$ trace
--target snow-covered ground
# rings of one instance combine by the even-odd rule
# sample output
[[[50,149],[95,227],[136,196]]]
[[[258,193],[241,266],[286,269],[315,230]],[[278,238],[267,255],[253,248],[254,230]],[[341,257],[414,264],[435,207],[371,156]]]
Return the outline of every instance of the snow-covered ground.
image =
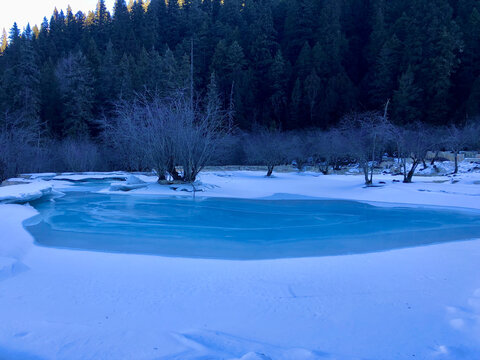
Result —
[[[281,359],[480,359],[480,240],[474,240],[368,254],[330,257],[254,261],[205,260],[88,252],[37,247],[21,222],[37,213],[30,205],[2,204],[0,208],[0,359],[241,359],[246,360]],[[480,210],[480,173],[470,172],[456,176],[416,177],[412,185],[394,181],[402,178],[383,174],[376,177],[378,187],[364,188],[362,176],[348,175],[321,176],[315,173],[276,173],[274,178],[265,178],[264,173],[241,171],[210,171],[202,174],[199,183],[195,185],[197,196],[256,198],[336,198],[375,202],[459,207]],[[85,179],[105,179],[115,185],[102,191],[132,196],[138,194],[193,196],[191,185],[157,185],[155,176],[135,175],[138,181],[124,173],[97,174],[49,174],[32,176],[31,183],[0,188],[0,199],[23,202],[43,196],[51,196],[52,191],[67,191]],[[124,192],[128,188],[116,186],[123,177],[133,190]]]

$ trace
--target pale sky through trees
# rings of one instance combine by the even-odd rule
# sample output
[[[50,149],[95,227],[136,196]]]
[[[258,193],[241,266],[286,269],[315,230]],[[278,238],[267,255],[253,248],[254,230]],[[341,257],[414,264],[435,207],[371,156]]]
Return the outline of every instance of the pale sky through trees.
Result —
[[[32,27],[36,24],[40,26],[44,16],[49,20],[55,7],[60,11],[60,9],[66,10],[69,4],[70,4],[74,12],[81,11],[85,12],[95,9],[98,0],[22,0],[10,1],[2,0],[0,15],[0,32],[4,28],[9,31],[15,21],[16,21],[20,29],[23,29],[29,22]],[[114,0],[106,0],[106,4],[109,10],[112,11]]]

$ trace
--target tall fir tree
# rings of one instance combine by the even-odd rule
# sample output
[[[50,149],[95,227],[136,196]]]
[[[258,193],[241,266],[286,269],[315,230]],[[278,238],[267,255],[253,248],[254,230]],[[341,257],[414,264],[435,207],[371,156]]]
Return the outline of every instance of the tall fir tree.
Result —
[[[87,60],[81,51],[70,54],[58,63],[56,70],[56,75],[59,86],[60,96],[62,103],[62,110],[63,124],[62,128],[64,137],[80,138],[89,136],[89,125],[92,121],[93,109],[93,100],[92,77]]]
[[[4,27],[2,34],[2,35],[0,39],[0,56],[5,51],[8,45],[8,37],[5,29]]]

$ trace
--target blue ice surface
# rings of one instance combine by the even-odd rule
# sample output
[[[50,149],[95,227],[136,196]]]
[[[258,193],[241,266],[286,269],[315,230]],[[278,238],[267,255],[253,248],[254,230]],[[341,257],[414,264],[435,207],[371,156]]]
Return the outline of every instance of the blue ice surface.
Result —
[[[480,212],[441,208],[410,207],[385,207],[353,201],[293,199],[283,196],[276,199],[247,200],[241,199],[159,197],[150,195],[118,195],[100,194],[88,191],[84,187],[75,191],[69,191],[64,197],[32,204],[41,214],[24,225],[34,237],[37,245],[60,248],[194,258],[206,258],[236,260],[246,260],[341,255],[374,252],[446,242],[480,238]]]

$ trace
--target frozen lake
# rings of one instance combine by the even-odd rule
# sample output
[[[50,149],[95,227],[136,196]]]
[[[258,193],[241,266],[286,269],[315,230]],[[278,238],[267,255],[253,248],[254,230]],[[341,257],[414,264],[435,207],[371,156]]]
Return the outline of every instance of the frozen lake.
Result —
[[[195,258],[208,258],[242,260],[338,255],[373,252],[476,238],[480,237],[480,216],[479,212],[415,207],[381,207],[353,201],[315,200],[260,200],[171,198],[135,195],[109,195],[78,191],[54,200],[34,204],[40,215],[26,222],[25,226],[34,237],[38,245],[50,247]]]

